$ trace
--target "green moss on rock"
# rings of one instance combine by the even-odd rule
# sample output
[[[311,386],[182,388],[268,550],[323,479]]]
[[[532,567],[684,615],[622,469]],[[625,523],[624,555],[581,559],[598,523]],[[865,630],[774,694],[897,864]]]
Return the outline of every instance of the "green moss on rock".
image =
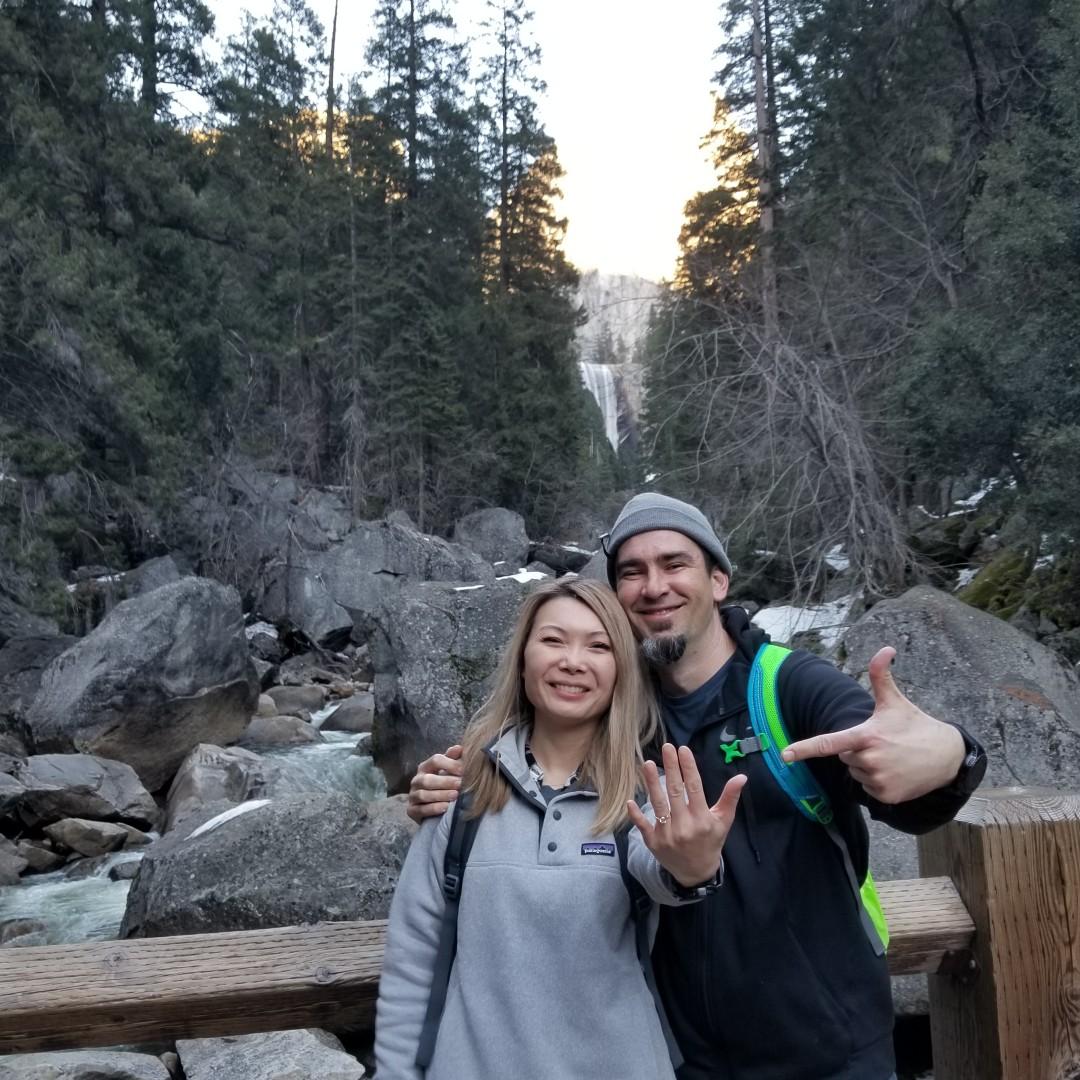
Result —
[[[1068,556],[1060,558],[1050,566],[1034,574],[1034,582],[1038,585],[1029,602],[1033,610],[1047,617],[1063,629],[1080,627],[1080,552],[1074,552]]]
[[[959,598],[971,605],[1006,619],[1010,618],[1025,601],[1027,583],[1032,572],[1034,560],[1031,552],[1026,548],[1010,548],[1003,551],[986,566],[969,585],[958,593]]]

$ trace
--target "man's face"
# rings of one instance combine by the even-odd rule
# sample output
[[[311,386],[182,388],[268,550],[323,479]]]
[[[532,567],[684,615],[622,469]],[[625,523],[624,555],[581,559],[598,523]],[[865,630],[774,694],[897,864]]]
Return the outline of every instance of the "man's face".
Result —
[[[707,632],[716,615],[715,605],[727,596],[728,578],[718,567],[708,572],[705,553],[697,544],[681,533],[670,530],[656,530],[638,534],[623,543],[618,550],[616,562],[616,592],[638,639],[683,636],[688,645]]]

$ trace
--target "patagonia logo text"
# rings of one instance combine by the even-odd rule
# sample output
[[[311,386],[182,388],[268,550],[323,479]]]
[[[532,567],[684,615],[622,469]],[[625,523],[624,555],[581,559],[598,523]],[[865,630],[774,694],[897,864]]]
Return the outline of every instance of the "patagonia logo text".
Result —
[[[614,857],[616,848],[614,843],[600,842],[586,842],[581,845],[581,855],[602,855]]]

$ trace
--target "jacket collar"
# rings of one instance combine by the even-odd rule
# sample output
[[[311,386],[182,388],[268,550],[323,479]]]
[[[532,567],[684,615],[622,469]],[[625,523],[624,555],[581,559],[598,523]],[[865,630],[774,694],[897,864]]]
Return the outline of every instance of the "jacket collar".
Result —
[[[530,780],[530,774],[525,754],[525,746],[529,731],[528,727],[519,725],[506,730],[485,747],[485,752],[499,770],[520,787],[526,789]]]
[[[723,627],[736,646],[736,654],[744,658],[747,663],[752,663],[760,645],[771,640],[766,632],[752,623],[745,609],[737,605],[729,605],[719,609]]]
[[[529,725],[519,725],[509,729],[496,738],[484,749],[489,758],[519,792],[528,797],[530,790],[536,787],[526,757],[525,748],[531,729]],[[596,795],[592,785],[581,783],[556,796],[575,794]]]

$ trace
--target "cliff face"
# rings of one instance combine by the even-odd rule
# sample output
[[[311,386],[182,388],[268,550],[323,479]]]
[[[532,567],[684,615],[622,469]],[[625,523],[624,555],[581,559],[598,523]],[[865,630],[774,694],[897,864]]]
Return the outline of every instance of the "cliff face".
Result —
[[[660,284],[639,277],[606,274],[593,270],[583,274],[579,283],[577,299],[588,315],[588,321],[577,331],[581,360],[603,363],[624,363],[634,361],[637,348],[644,338],[653,306],[662,291]]]
[[[618,443],[636,442],[638,417],[641,409],[642,373],[639,351],[644,341],[653,307],[663,288],[656,283],[636,276],[604,274],[594,270],[582,275],[576,300],[588,315],[587,322],[578,330],[577,339],[580,359],[584,364],[612,365],[618,412]],[[602,411],[605,406],[597,399]]]

